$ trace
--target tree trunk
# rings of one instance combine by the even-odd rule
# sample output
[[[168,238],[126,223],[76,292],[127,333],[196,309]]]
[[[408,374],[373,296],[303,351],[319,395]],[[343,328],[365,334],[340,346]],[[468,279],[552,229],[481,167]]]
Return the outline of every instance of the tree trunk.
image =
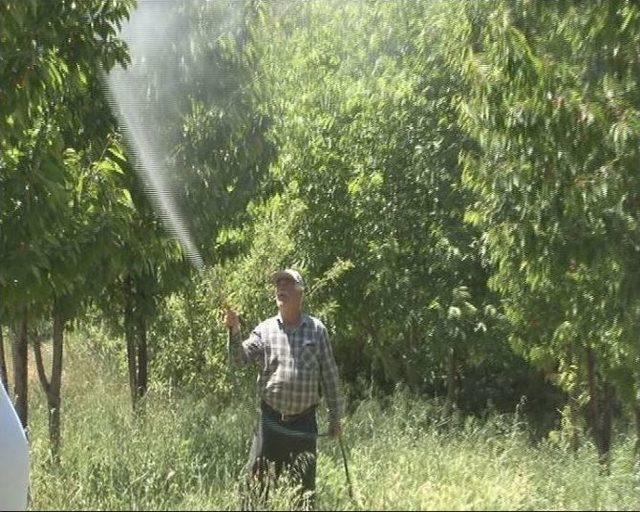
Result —
[[[640,464],[640,369],[636,363],[636,371],[634,372],[635,394],[633,405],[633,410],[635,422],[635,434],[636,434],[634,450],[635,454],[636,462]]]
[[[137,388],[138,398],[144,397],[147,391],[148,371],[147,335],[146,324],[144,316],[139,313],[138,320],[137,353]]]
[[[27,335],[28,323],[26,310],[13,339],[12,348],[14,378],[15,404],[15,408],[22,425],[26,430],[28,423],[28,339]]]
[[[54,305],[53,318],[53,339],[52,370],[49,394],[47,393],[49,409],[49,430],[50,440],[53,457],[55,462],[59,462],[60,432],[61,393],[64,340],[65,318],[57,306]]]
[[[579,421],[581,409],[580,402],[580,392],[579,379],[576,380],[569,390],[568,395],[568,430],[569,444],[570,448],[573,452],[577,452],[579,448],[579,443],[580,425]],[[573,344],[570,344],[567,352],[567,361],[577,367],[581,366],[579,358],[575,356],[575,348]]]
[[[0,382],[4,387],[8,395],[10,392],[8,382],[8,377],[4,347],[4,342],[3,338],[2,325],[0,325]]]
[[[410,388],[414,392],[419,392],[422,382],[421,373],[417,370],[418,366],[414,364],[414,359],[418,351],[418,344],[417,340],[419,333],[416,326],[416,322],[411,322],[408,329],[407,340],[406,356],[404,367],[404,371],[406,376],[406,380]]]
[[[42,356],[40,340],[38,336],[34,336],[33,344],[34,360],[35,358],[36,368],[40,383],[47,396],[48,394],[50,385],[47,378]]]
[[[62,314],[54,304],[53,321],[52,362],[51,378],[50,382],[47,377],[42,356],[41,345],[39,338],[35,335],[33,345],[33,349],[37,372],[40,383],[46,395],[48,408],[48,420],[50,444],[52,458],[55,463],[59,463],[60,433],[61,382],[63,351],[63,339],[65,320]]]
[[[599,411],[598,402],[599,396],[597,387],[596,364],[595,357],[591,348],[587,348],[586,352],[587,358],[587,371],[589,395],[589,423],[591,431],[597,446],[599,446]]]
[[[607,473],[609,469],[610,453],[612,433],[613,415],[613,403],[615,399],[615,391],[612,385],[605,381],[603,388],[603,395],[602,414],[600,438],[601,438],[600,461],[606,468]]]
[[[137,390],[138,386],[137,379],[135,329],[133,314],[133,294],[131,277],[127,276],[124,281],[123,285],[124,301],[124,323],[125,337],[127,352],[128,372],[133,411],[137,409]]]
[[[635,448],[636,460],[640,459],[640,396],[636,397],[634,408],[635,410],[635,417],[636,435]]]
[[[614,394],[612,386],[605,381],[600,384],[597,372],[596,359],[592,349],[588,347],[587,352],[587,361],[588,379],[590,399],[590,420],[592,433],[598,452],[600,462],[607,471],[611,441],[612,421],[613,410],[612,409],[612,403],[614,399]],[[602,387],[602,393],[600,393],[600,387]]]
[[[579,419],[580,415],[579,394],[578,389],[571,391],[569,398],[569,418],[570,426],[569,441],[570,447],[573,452],[577,452],[579,447]]]
[[[445,409],[447,414],[451,414],[456,409],[458,392],[457,380],[457,362],[455,349],[453,347],[449,347],[447,358],[447,381],[446,396]]]

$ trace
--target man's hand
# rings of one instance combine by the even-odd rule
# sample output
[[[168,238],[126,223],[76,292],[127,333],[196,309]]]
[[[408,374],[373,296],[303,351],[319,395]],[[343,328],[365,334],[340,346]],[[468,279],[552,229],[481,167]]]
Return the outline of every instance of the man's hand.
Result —
[[[341,437],[343,432],[341,421],[336,423],[333,423],[329,425],[329,429],[328,433],[330,438],[337,439]]]
[[[230,331],[232,335],[236,335],[240,333],[241,329],[239,316],[237,312],[229,308],[226,308],[225,313],[225,325]]]

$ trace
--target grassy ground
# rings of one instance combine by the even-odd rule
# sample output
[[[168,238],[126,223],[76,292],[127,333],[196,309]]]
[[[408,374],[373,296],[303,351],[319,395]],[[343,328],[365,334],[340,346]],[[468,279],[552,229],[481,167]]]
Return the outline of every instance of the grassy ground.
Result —
[[[640,478],[632,456],[632,442],[618,438],[609,476],[601,474],[593,447],[586,444],[575,454],[547,442],[532,444],[524,426],[513,417],[493,417],[482,421],[469,419],[454,426],[443,417],[436,406],[399,393],[385,405],[373,399],[361,402],[346,422],[345,442],[357,503],[349,500],[338,444],[325,439],[319,442],[318,483],[318,507],[322,509],[576,509],[640,509]],[[162,390],[151,390],[143,417],[137,419],[131,414],[125,376],[91,356],[88,348],[76,347],[70,353],[64,378],[63,445],[61,465],[54,467],[47,461],[48,445],[44,401],[33,383],[31,429],[32,468],[30,508],[41,509],[237,509],[237,487],[248,452],[253,417],[252,406],[222,408],[211,399],[179,397]],[[288,508],[285,494],[276,497],[271,506],[279,509]],[[245,395],[237,401],[249,402]]]

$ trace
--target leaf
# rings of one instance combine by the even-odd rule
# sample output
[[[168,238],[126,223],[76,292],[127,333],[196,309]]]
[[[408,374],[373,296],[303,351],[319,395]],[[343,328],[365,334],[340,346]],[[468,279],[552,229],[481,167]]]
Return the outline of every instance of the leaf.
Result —
[[[462,314],[462,312],[460,308],[456,306],[450,306],[448,310],[448,318],[452,319],[456,318],[460,318]]]

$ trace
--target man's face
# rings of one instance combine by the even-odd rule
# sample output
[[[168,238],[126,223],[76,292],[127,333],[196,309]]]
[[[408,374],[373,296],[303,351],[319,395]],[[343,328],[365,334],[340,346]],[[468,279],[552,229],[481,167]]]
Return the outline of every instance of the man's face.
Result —
[[[302,291],[296,287],[296,283],[291,279],[279,279],[276,284],[276,302],[279,308],[282,307],[300,307],[302,300]]]

